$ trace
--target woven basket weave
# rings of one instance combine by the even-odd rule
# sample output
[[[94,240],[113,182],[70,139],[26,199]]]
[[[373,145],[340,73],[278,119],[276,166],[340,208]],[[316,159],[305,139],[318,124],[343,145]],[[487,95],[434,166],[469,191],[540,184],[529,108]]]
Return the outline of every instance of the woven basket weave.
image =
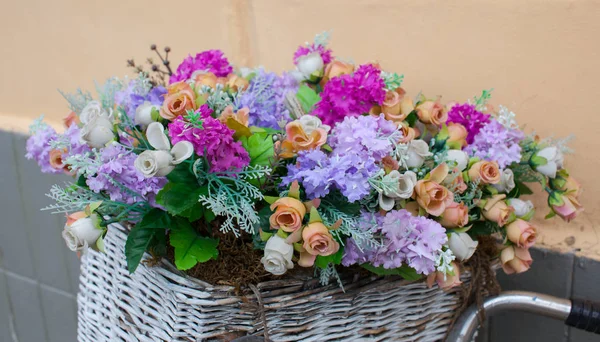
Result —
[[[288,280],[264,282],[256,285],[255,294],[243,297],[233,295],[233,288],[225,286],[214,286],[182,274],[167,263],[156,267],[141,265],[132,276],[127,270],[124,247],[127,235],[120,225],[112,225],[105,239],[106,254],[90,251],[82,259],[78,305],[78,340],[82,342],[115,341],[187,341],[226,340],[237,336],[254,334],[262,336],[266,321],[268,338],[273,341],[334,341],[338,340],[393,341],[439,341],[443,339],[461,302],[458,288],[445,292],[435,287],[429,290],[423,282],[409,282],[394,278],[374,278],[360,279],[345,283],[345,294],[336,283],[321,287],[314,281]],[[464,275],[463,282],[469,281],[468,275]]]

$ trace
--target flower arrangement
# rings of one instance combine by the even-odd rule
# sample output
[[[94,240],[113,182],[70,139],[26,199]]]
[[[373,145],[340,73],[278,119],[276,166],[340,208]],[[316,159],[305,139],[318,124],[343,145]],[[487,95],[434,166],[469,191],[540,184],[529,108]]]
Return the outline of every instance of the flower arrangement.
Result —
[[[181,271],[219,257],[219,239],[227,234],[265,251],[261,261],[267,272],[279,276],[294,268],[316,267],[325,282],[341,268],[357,265],[377,274],[397,274],[411,280],[425,277],[445,288],[458,284],[461,265],[478,249],[478,236],[496,236],[501,247],[498,255],[505,273],[524,273],[532,262],[528,249],[536,242],[537,229],[529,222],[535,212],[531,202],[520,198],[533,192],[526,184],[538,182],[548,194],[549,216],[557,215],[568,222],[583,210],[578,198],[582,188],[563,166],[563,154],[568,152],[565,142],[524,134],[507,108],[489,106],[490,91],[462,103],[445,103],[420,94],[410,97],[402,87],[403,76],[383,70],[377,62],[357,65],[337,59],[327,45],[327,35],[318,35],[314,43],[301,45],[293,56],[294,70],[279,75],[262,69],[234,68],[220,50],[209,50],[187,58],[172,72],[167,47],[164,56],[153,46],[162,63],[149,72],[129,61],[139,74],[132,80],[111,79],[97,87],[98,99],[79,89],[75,94],[64,94],[72,111],[65,120],[66,132],[58,133],[38,119],[32,126],[26,156],[37,161],[43,172],[71,174],[76,181],[65,186],[54,185],[48,195],[57,202],[48,209],[69,215],[62,236],[73,251],[103,250],[103,240],[111,223],[126,222],[130,228],[125,252],[130,273],[135,271],[145,251],[160,257],[168,254]]]

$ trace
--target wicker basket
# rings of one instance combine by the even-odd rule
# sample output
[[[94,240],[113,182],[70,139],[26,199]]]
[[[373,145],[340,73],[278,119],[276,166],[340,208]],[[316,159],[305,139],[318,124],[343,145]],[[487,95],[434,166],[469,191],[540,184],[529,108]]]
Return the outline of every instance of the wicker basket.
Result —
[[[263,335],[266,323],[268,338],[273,341],[328,341],[341,340],[394,341],[438,341],[443,339],[461,302],[458,288],[445,292],[435,287],[429,290],[423,282],[409,282],[395,278],[375,278],[359,279],[345,284],[345,294],[336,283],[321,288],[313,281],[286,280],[265,282],[255,286],[255,295],[243,297],[233,295],[231,286],[215,286],[185,276],[167,263],[159,267],[148,267],[141,265],[133,275],[128,274],[124,253],[126,234],[120,225],[110,227],[105,243],[107,253],[89,252],[82,260],[78,306],[78,340],[83,342],[114,341],[185,341],[226,340],[245,335]],[[467,274],[462,281],[468,281]]]

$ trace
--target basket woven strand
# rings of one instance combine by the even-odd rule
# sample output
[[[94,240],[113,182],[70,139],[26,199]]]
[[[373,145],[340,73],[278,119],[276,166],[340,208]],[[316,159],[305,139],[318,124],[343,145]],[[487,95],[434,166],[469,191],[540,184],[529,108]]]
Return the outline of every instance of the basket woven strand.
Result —
[[[235,296],[233,287],[212,285],[186,276],[167,263],[154,267],[141,264],[133,275],[127,271],[124,247],[127,235],[123,226],[112,224],[105,239],[106,254],[90,250],[82,259],[78,304],[78,340],[82,342],[119,341],[221,341],[252,334],[262,336],[265,320],[267,325],[269,338],[273,341],[442,341],[461,303],[460,288],[443,291],[436,287],[428,289],[423,282],[409,282],[396,278],[364,278],[344,283],[344,293],[337,283],[321,287],[316,281],[284,280],[264,282],[256,285],[263,305],[259,305],[256,295]],[[468,272],[463,273],[462,282],[469,282]]]

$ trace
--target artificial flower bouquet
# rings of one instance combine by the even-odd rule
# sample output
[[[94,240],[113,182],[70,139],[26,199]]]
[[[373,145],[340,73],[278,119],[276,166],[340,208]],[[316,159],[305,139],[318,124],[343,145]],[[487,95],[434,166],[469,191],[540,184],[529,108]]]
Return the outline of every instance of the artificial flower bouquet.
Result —
[[[110,234],[111,223],[121,223],[130,228],[125,249],[129,271],[134,273],[145,251],[156,257],[169,257],[181,271],[224,257],[220,244],[233,236],[249,249],[264,250],[255,261],[265,273],[279,276],[291,270],[314,267],[325,282],[346,266],[357,265],[375,274],[400,275],[409,280],[424,277],[443,288],[458,284],[461,265],[478,249],[478,236],[495,236],[500,246],[498,256],[505,273],[525,272],[533,261],[528,250],[536,241],[536,228],[529,222],[535,212],[531,202],[519,197],[533,193],[526,184],[538,182],[548,194],[549,213],[570,222],[582,209],[578,199],[581,187],[563,166],[564,141],[538,138],[519,129],[513,113],[503,106],[491,107],[489,90],[469,101],[445,103],[418,93],[410,95],[401,87],[404,77],[373,63],[357,65],[335,58],[327,45],[326,35],[318,35],[314,42],[300,46],[293,56],[294,70],[279,75],[260,68],[234,68],[220,50],[211,50],[187,57],[173,72],[168,59],[169,49],[152,48],[161,60],[160,65],[149,60],[151,71],[128,60],[139,76],[126,81],[112,78],[97,87],[98,98],[84,91],[64,95],[71,106],[64,133],[58,133],[40,120],[33,124],[27,146],[27,157],[36,160],[43,172],[72,174],[74,184],[52,187],[49,196],[57,202],[47,209],[68,214],[63,236],[69,248],[77,252],[90,248],[102,251],[105,234]]]

